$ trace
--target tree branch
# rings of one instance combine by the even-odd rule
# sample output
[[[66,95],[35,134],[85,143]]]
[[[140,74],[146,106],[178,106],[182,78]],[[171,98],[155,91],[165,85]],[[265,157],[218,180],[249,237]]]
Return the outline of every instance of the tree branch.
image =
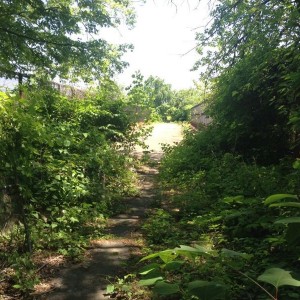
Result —
[[[42,39],[36,38],[26,35],[19,33],[16,32],[6,28],[2,27],[0,27],[0,31],[1,30],[9,34],[17,36],[21,38],[28,39],[26,40],[31,40],[38,43],[49,44],[55,45],[58,46],[62,46],[67,47],[74,46],[74,43],[61,43],[53,41]]]

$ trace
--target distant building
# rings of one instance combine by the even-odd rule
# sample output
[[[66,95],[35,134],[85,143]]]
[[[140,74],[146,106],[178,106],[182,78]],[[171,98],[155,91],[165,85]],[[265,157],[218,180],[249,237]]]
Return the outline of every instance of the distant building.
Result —
[[[191,108],[191,123],[194,127],[198,128],[202,126],[206,126],[212,122],[212,119],[204,113],[205,107],[206,107],[204,103],[201,103],[196,105]]]
[[[81,89],[78,88],[70,85],[58,83],[56,82],[50,82],[51,86],[55,89],[59,91],[59,93],[67,97],[68,98],[73,98],[82,99],[86,97],[87,95],[87,90]]]
[[[82,99],[86,97],[87,95],[87,90],[85,89],[62,83],[51,81],[52,82],[48,82],[45,84],[50,84],[51,87],[59,91],[59,93],[67,97],[68,98],[75,98]],[[0,91],[5,91],[14,89],[18,87],[18,80],[16,79],[7,79],[3,77],[0,77]]]

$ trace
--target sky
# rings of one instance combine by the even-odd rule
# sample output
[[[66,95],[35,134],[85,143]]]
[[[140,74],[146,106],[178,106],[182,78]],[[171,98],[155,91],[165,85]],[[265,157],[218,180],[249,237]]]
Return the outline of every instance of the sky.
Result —
[[[191,72],[193,65],[200,58],[194,49],[196,45],[195,37],[196,33],[208,22],[208,0],[174,0],[178,6],[172,5],[170,0],[147,0],[145,4],[141,3],[143,1],[135,0],[137,19],[134,29],[129,30],[125,25],[117,29],[112,28],[104,29],[102,36],[110,42],[117,44],[128,43],[133,44],[134,48],[133,52],[126,53],[123,58],[126,61],[131,65],[121,74],[116,77],[116,81],[124,87],[129,86],[132,80],[131,75],[139,70],[146,78],[152,75],[163,79],[166,83],[171,84],[173,89],[185,89],[194,87],[194,81],[199,79],[199,72]],[[11,82],[8,80],[0,79],[0,86],[7,86]]]
[[[146,78],[151,75],[159,77],[169,84],[175,89],[184,89],[194,87],[193,81],[198,79],[199,72],[191,72],[193,65],[200,58],[194,49],[196,45],[195,37],[196,33],[208,22],[208,6],[206,1],[190,0],[182,0],[180,5],[176,7],[166,0],[147,0],[147,4],[136,3],[137,17],[137,21],[134,29],[128,30],[122,27],[118,30],[114,29],[110,30],[107,36],[108,40],[117,43],[130,43],[134,45],[134,51],[125,55],[123,59],[131,64],[122,74],[117,77],[117,81],[124,86],[128,86],[131,81],[131,75],[139,69]]]

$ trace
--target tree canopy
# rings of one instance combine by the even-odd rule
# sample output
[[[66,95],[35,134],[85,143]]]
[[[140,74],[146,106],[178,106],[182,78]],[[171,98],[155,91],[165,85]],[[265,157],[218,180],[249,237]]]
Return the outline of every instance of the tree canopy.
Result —
[[[101,28],[118,26],[122,20],[132,25],[134,21],[133,8],[128,0],[98,0],[94,1],[54,0],[14,0],[10,1],[2,0],[0,4],[0,41],[1,45],[0,56],[0,75],[8,78],[12,78],[19,74],[28,75],[39,72],[53,77],[57,75],[64,77],[70,75],[86,79],[90,79],[106,73],[110,73],[116,70],[121,70],[125,64],[119,60],[122,54],[130,45],[112,46],[99,36]]]
[[[288,0],[282,1],[276,0],[254,1],[223,1],[217,4],[211,12],[212,22],[197,38],[200,46],[198,50],[202,55],[196,66],[205,68],[202,74],[206,80],[213,81],[211,113],[216,125],[223,133],[223,145],[226,151],[236,151],[251,159],[255,158],[264,163],[271,163],[292,152],[295,156],[299,151],[300,142],[299,137],[299,115],[300,57],[299,53],[300,31],[299,21],[300,15],[299,1]]]
[[[262,1],[256,0],[246,1],[234,0],[236,1],[226,0],[217,4],[211,12],[211,22],[203,32],[198,34],[197,39],[199,44],[198,53],[205,54],[198,62],[196,66],[205,66],[210,76],[214,74],[219,74],[222,69],[233,65],[247,56],[255,53],[265,57],[269,57],[269,53],[277,49],[288,49],[291,51],[295,51],[299,45],[300,39],[300,29],[299,22],[300,6],[299,1],[293,0],[268,0]]]
[[[152,119],[158,119],[164,121],[188,121],[190,116],[190,108],[196,104],[203,101],[203,94],[201,85],[189,89],[176,91],[172,89],[172,86],[159,77],[151,76],[145,79],[143,75],[138,71],[132,76],[133,80],[131,85],[127,88],[128,92],[128,99],[131,104],[150,109],[152,110]]]

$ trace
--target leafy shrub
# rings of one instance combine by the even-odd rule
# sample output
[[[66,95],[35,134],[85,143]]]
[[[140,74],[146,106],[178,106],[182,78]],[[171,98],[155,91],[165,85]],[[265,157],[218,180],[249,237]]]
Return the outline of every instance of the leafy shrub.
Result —
[[[132,160],[125,149],[121,150],[117,143],[132,143],[138,136],[133,137],[129,134],[131,123],[124,110],[124,100],[120,94],[100,91],[91,95],[84,100],[68,99],[50,88],[43,89],[31,87],[26,92],[26,97],[21,99],[13,95],[0,94],[0,158],[2,162],[0,171],[1,197],[1,224],[6,224],[8,220],[2,217],[9,211],[10,221],[20,223],[19,228],[24,237],[13,235],[13,231],[9,230],[3,234],[3,241],[12,238],[16,240],[10,244],[14,252],[31,252],[35,249],[50,249],[76,259],[82,254],[83,248],[91,237],[103,234],[103,219],[117,209],[120,197],[134,192],[133,184],[135,176],[131,169]],[[26,290],[26,277],[21,285]]]
[[[145,231],[147,238],[148,242],[152,244],[160,244],[162,240],[166,245],[173,244],[176,239],[176,232],[175,234],[173,223],[174,225],[174,220],[170,214],[161,209],[157,209],[147,220],[143,225],[143,230]]]
[[[260,300],[259,293],[267,293],[269,299],[278,300],[278,289],[282,286],[300,287],[300,281],[293,278],[289,272],[279,268],[270,268],[265,270],[256,280],[252,278],[250,267],[252,256],[245,253],[229,250],[224,248],[220,251],[215,251],[208,247],[204,247],[199,245],[190,246],[182,245],[179,247],[165,250],[151,254],[141,259],[141,262],[152,260],[154,262],[143,267],[139,273],[142,278],[139,282],[139,286],[144,286],[151,287],[154,294],[160,298],[164,296],[175,296],[175,299],[205,299],[209,300],[232,299],[241,299],[249,295],[247,285],[254,284],[260,288],[255,290],[256,295]],[[259,281],[264,282],[272,285],[275,289],[274,295],[257,282]],[[290,295],[298,295],[290,290]]]
[[[217,269],[217,279],[221,278],[230,291],[230,299],[240,299],[249,296],[259,299],[264,299],[259,289],[255,290],[247,284],[247,277],[264,279],[264,276],[258,277],[266,269],[276,266],[295,271],[297,270],[298,248],[286,241],[295,241],[298,237],[296,224],[288,224],[285,229],[280,223],[274,224],[274,220],[278,219],[282,215],[294,217],[289,220],[295,220],[292,209],[279,204],[271,211],[263,205],[263,200],[271,194],[288,190],[289,193],[299,194],[299,169],[291,167],[292,163],[291,158],[284,158],[276,165],[260,165],[232,152],[224,152],[223,142],[221,137],[223,133],[212,126],[199,133],[188,133],[186,139],[175,147],[165,147],[165,156],[162,161],[160,169],[160,180],[164,189],[171,192],[164,206],[171,214],[176,222],[173,225],[177,243],[188,244],[192,241],[210,244],[217,250],[228,248],[248,253],[252,256],[250,269],[244,272],[247,276],[239,278],[235,272],[223,265],[223,260],[205,260],[205,264],[197,265],[197,271],[193,269],[195,262],[189,262],[187,269],[181,268],[182,273],[177,277],[170,277],[162,267],[162,280],[169,284],[177,284],[181,293],[188,284],[184,279],[194,272],[198,274],[198,280],[206,280],[210,278],[210,273]],[[294,299],[299,297],[299,291],[294,288],[281,288],[280,295],[285,299]],[[269,299],[277,299],[277,295],[271,295]],[[274,270],[274,275],[281,271]],[[290,276],[287,271],[285,275]]]

